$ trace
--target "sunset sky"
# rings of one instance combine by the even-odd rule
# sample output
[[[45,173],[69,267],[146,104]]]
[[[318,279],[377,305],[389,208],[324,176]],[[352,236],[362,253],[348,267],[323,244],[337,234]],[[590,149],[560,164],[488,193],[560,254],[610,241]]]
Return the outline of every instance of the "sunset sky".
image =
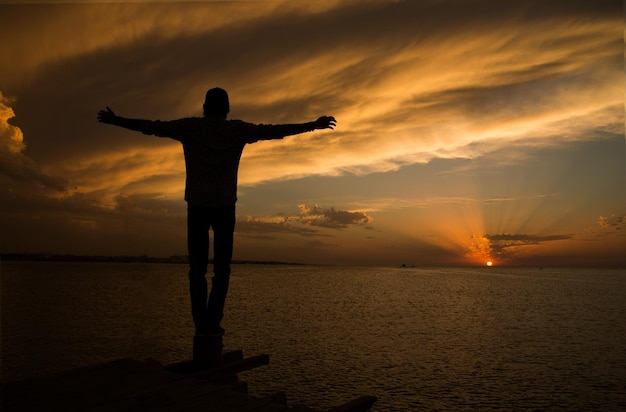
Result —
[[[338,121],[337,128],[248,145],[242,156],[234,258],[329,264],[390,265],[484,265],[490,259],[497,265],[626,265],[626,155],[624,131],[624,17],[622,0],[546,0],[290,1],[166,2],[49,2],[0,4],[0,252],[19,252],[166,256],[186,253],[186,205],[183,199],[185,168],[180,143],[98,123],[95,114],[108,105],[121,116],[165,120],[200,115],[206,89],[219,86],[230,92],[232,118],[257,123],[297,123],[332,114]]]

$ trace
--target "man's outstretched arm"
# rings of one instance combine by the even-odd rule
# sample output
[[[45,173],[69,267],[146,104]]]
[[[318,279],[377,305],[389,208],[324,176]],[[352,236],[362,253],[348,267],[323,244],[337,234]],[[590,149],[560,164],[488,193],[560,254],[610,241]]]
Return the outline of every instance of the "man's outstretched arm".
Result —
[[[102,110],[97,114],[98,121],[103,123],[110,124],[121,127],[131,130],[138,131],[147,134],[154,134],[152,131],[153,126],[153,122],[149,120],[135,119],[131,119],[118,116],[107,106],[106,110]]]
[[[331,116],[323,116],[312,122],[293,124],[265,125],[262,126],[262,131],[259,137],[260,140],[281,138],[287,136],[294,135],[320,129],[333,129],[336,125],[336,119]]]

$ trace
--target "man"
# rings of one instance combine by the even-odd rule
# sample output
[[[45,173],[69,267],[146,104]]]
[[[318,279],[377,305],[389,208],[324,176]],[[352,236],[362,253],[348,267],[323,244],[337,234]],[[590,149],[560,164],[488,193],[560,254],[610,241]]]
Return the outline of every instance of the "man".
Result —
[[[226,120],[229,110],[229,100],[227,92],[219,87],[207,91],[204,106],[204,117],[192,117],[169,121],[131,119],[118,116],[108,107],[98,113],[98,121],[151,135],[170,138],[182,142],[187,173],[186,178],[185,200],[188,204],[188,221],[189,279],[192,313],[197,336],[223,333],[220,323],[223,317],[224,304],[228,290],[232,255],[238,168],[242,152],[246,144],[264,140],[277,139],[319,129],[333,129],[337,121],[331,116],[323,116],[312,122],[296,124],[268,125],[248,123],[240,120]],[[214,273],[209,295],[206,278],[209,255],[209,231],[212,227],[214,234]]]

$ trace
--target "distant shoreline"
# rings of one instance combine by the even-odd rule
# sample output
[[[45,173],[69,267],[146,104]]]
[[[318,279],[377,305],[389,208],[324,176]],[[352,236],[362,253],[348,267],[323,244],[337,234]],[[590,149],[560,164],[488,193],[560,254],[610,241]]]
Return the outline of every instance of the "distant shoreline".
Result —
[[[153,257],[145,255],[119,255],[115,256],[101,255],[46,254],[44,253],[0,253],[0,261],[50,262],[78,262],[145,263],[182,264],[189,264],[188,255],[174,255],[167,257]],[[497,267],[504,268],[537,268],[540,270],[551,268],[609,268],[622,269],[626,266],[622,265],[539,265],[528,265],[506,265]],[[243,260],[233,260],[232,264],[280,265],[303,266],[318,266],[319,264],[312,263],[271,261]],[[479,265],[469,265],[465,266],[459,265],[439,266],[404,264],[398,265],[375,265],[382,267],[391,267],[407,269],[416,268],[442,268],[458,267],[461,268],[484,268],[489,270],[498,268]],[[209,263],[213,263],[210,258]]]
[[[173,255],[169,257],[152,257],[143,255],[137,256],[127,256],[123,255],[117,256],[95,255],[50,254],[34,253],[9,253],[0,255],[0,260],[7,261],[55,262],[106,262],[129,263],[160,263],[183,264],[188,264],[189,260],[187,255]],[[304,263],[272,261],[236,260],[232,260],[232,264],[252,264],[275,265],[307,265]],[[212,259],[208,262],[212,263]]]

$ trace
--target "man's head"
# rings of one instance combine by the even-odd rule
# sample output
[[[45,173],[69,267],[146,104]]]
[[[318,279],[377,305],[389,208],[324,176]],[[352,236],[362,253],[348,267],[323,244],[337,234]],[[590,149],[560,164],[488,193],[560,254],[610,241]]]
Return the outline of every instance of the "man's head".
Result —
[[[206,92],[205,102],[203,106],[204,112],[204,117],[211,116],[216,116],[225,118],[229,112],[229,98],[227,93],[224,89],[218,88],[212,88]]]

